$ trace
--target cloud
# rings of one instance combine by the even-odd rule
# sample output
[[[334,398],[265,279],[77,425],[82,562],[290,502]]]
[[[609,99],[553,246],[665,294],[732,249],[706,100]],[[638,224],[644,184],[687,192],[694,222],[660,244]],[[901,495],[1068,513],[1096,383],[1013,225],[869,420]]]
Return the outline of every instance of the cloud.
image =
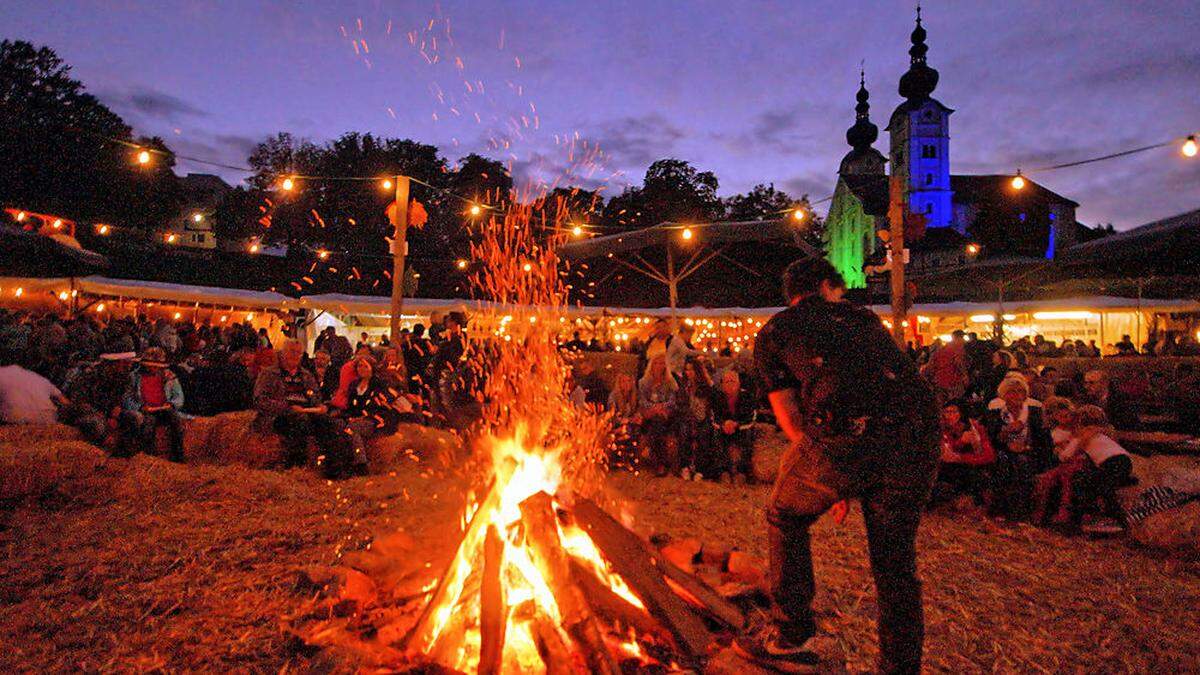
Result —
[[[182,118],[200,118],[209,116],[208,112],[178,97],[155,89],[142,86],[135,86],[123,91],[113,91],[102,94],[101,98],[123,113],[131,113],[139,117],[171,121],[177,121]]]
[[[641,170],[656,160],[670,155],[676,151],[677,144],[687,136],[686,132],[661,114],[654,112],[645,115],[625,117],[601,123],[591,136],[607,158],[607,165],[614,168]]]

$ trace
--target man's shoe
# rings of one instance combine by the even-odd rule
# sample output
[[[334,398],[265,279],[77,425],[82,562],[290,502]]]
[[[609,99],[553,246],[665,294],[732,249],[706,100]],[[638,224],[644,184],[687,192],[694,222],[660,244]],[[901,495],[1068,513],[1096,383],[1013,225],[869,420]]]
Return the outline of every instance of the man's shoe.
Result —
[[[786,673],[811,672],[812,668],[820,663],[820,655],[807,647],[808,641],[797,643],[786,638],[776,626],[768,626],[755,633],[741,636],[734,640],[734,650],[741,656],[762,666]]]

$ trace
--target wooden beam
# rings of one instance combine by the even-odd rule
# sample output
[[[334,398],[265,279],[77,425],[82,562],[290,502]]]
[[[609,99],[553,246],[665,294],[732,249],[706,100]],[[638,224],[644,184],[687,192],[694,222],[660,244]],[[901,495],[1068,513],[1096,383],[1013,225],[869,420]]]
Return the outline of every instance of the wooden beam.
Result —
[[[691,609],[668,585],[654,562],[654,556],[649,555],[640,537],[626,528],[593,502],[587,499],[578,499],[572,512],[578,525],[586,531],[613,568],[640,598],[650,613],[671,632],[683,655],[694,661],[705,655],[714,638],[701,620]]]
[[[669,640],[672,636],[645,609],[637,607],[613,591],[588,568],[575,560],[570,560],[572,578],[584,593],[595,612],[606,619],[633,629],[639,635],[652,635]]]
[[[484,561],[480,593],[480,623],[481,647],[478,671],[479,675],[495,675],[501,671],[506,634],[507,610],[501,576],[505,545],[494,525],[489,525],[484,540]]]
[[[591,608],[583,593],[571,578],[569,555],[561,544],[557,519],[553,506],[552,496],[541,491],[520,504],[526,543],[534,560],[554,594],[563,626],[583,651],[591,672],[601,675],[617,675],[621,672],[610,653]]]

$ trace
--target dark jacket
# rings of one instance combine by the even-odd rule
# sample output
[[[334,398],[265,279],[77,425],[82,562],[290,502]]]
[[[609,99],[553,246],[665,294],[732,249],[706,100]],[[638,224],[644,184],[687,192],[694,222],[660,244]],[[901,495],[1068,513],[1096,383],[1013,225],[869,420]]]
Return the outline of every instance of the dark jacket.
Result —
[[[298,368],[296,374],[289,377],[279,366],[272,366],[261,371],[254,386],[254,405],[259,414],[257,419],[261,425],[271,425],[276,417],[289,410],[290,406],[316,407],[322,404],[320,397],[318,384],[311,372],[303,368]]]
[[[1053,466],[1053,444],[1048,426],[1046,425],[1043,408],[1037,405],[1030,405],[1027,421],[1029,449],[1025,454],[1031,459],[1038,471]],[[984,426],[997,456],[1001,458],[1015,454],[1009,448],[1007,440],[1004,436],[1004,428],[1003,409],[994,402],[984,415]]]
[[[724,422],[731,420],[735,422],[740,430],[746,430],[751,428],[757,418],[757,407],[754,397],[748,392],[744,390],[740,391],[735,402],[734,409],[730,410],[728,398],[725,392],[718,387],[713,387],[710,393],[710,405],[712,426],[719,429],[724,426]]]

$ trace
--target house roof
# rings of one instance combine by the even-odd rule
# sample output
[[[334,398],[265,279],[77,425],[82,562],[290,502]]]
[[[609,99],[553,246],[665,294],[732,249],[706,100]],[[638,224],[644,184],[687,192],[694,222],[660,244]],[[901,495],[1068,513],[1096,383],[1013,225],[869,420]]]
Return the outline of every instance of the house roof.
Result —
[[[951,187],[954,193],[954,201],[958,203],[970,203],[982,201],[998,201],[1002,199],[1011,200],[1016,195],[1024,195],[1066,204],[1072,207],[1079,207],[1078,203],[1054,192],[1024,176],[1026,184],[1024,188],[1018,192],[1012,188],[1011,183],[1015,175],[1011,174],[1000,174],[998,175],[951,175]]]
[[[1063,259],[1069,261],[1134,254],[1141,256],[1169,246],[1176,237],[1200,238],[1200,208],[1097,239],[1077,244],[1063,251],[1061,255]]]
[[[913,100],[907,100],[899,104],[894,110],[889,118],[889,122],[885,130],[891,131],[896,122],[899,115],[906,114],[925,105],[927,103],[932,103],[942,110],[942,112],[949,114],[955,111],[949,108],[936,99],[929,97]]]
[[[863,205],[864,212],[871,216],[886,217],[889,205],[889,180],[887,175],[873,175],[847,174],[840,177],[853,194],[858,198]]]

